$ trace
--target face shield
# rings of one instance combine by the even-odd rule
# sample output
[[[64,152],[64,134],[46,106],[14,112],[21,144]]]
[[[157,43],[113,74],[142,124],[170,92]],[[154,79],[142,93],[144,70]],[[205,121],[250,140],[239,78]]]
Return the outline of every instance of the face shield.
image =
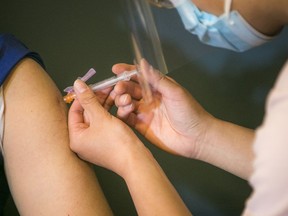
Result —
[[[148,103],[153,102],[152,93],[149,85],[147,81],[152,70],[156,69],[163,74],[167,74],[168,72],[167,66],[165,60],[160,41],[153,15],[151,10],[150,5],[147,0],[123,0],[124,13],[126,17],[126,21],[130,32],[130,39],[134,55],[134,63],[138,72],[138,79],[142,88],[143,99]]]
[[[134,64],[139,67],[141,59],[145,59],[152,67],[158,70],[163,74],[169,73],[188,63],[190,59],[194,59],[194,54],[198,55],[202,53],[194,50],[192,45],[194,40],[196,39],[187,34],[184,28],[176,9],[178,6],[187,0],[136,0],[122,0],[122,7],[128,29],[130,39],[134,56]],[[197,49],[197,45],[193,47]],[[190,54],[192,50],[192,55]]]
[[[139,58],[145,58],[155,68],[159,70],[164,74],[173,72],[188,65],[196,65],[200,67],[204,67],[214,72],[216,67],[221,68],[232,51],[237,52],[243,52],[252,48],[263,44],[269,42],[272,38],[262,34],[252,27],[241,15],[238,11],[231,9],[232,0],[223,0],[223,14],[219,16],[200,10],[191,0],[123,0],[124,4],[124,13],[126,16],[135,55],[136,62],[139,62]],[[210,61],[208,66],[206,61],[208,57]],[[216,56],[220,59],[215,58]]]
[[[159,70],[164,74],[168,73],[168,72],[163,52],[159,37],[150,5],[147,0],[124,0],[124,12],[130,33],[130,38],[134,54],[134,62],[136,66],[140,64],[141,59],[145,59],[152,67]]]

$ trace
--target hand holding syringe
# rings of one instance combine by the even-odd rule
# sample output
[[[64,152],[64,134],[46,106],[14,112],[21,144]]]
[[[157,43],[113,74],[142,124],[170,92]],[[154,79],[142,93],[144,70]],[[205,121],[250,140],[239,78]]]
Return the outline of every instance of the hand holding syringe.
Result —
[[[94,92],[102,90],[115,85],[120,81],[129,81],[131,77],[137,74],[138,73],[137,70],[133,70],[131,71],[125,71],[122,73],[118,75],[90,85],[89,86]],[[68,93],[67,94],[67,95],[63,97],[63,98],[66,103],[70,103],[75,99],[76,95],[73,89],[74,88],[70,86],[63,90]],[[84,82],[86,81],[92,76],[96,73],[94,69],[90,69],[87,74],[83,77],[80,79],[83,80]]]

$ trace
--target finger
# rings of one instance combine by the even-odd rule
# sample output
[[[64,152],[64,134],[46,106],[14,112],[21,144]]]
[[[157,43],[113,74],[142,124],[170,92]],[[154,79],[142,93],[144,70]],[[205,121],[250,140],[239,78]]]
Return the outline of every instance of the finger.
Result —
[[[113,73],[118,75],[126,71],[129,71],[136,70],[136,67],[133,65],[131,65],[123,63],[120,63],[113,65],[112,70]],[[135,75],[131,77],[130,80],[137,81],[138,79],[137,75]]]
[[[134,104],[132,103],[126,106],[120,107],[119,107],[117,111],[117,114],[118,118],[122,119],[122,120],[126,121],[128,117],[134,110]]]
[[[128,125],[131,127],[135,128],[137,124],[137,114],[133,112],[128,112],[130,113],[126,115],[125,112],[127,111],[125,111],[122,113],[119,112],[123,112],[119,110],[118,109],[117,117],[123,121]]]
[[[123,63],[119,63],[114,65],[113,64],[112,71],[113,73],[118,74],[125,72],[123,71],[127,71],[134,70],[136,67],[133,65],[131,65]]]
[[[133,108],[132,112],[133,111],[134,111],[138,109],[141,103],[143,103],[143,101],[141,100],[133,100],[130,95],[119,95],[121,96],[116,96],[115,100],[115,104],[118,109],[122,107],[125,107],[132,106]],[[132,104],[134,105],[131,105]]]
[[[82,107],[78,101],[79,100],[74,100],[74,101],[69,110],[68,121],[68,125],[70,129],[71,129],[76,126],[78,126],[84,123],[83,111],[84,111]]]
[[[114,90],[112,90],[106,99],[103,105],[103,106],[107,111],[111,109],[113,107],[114,103],[114,102],[116,95],[114,92]]]
[[[86,114],[91,118],[96,121],[100,119],[96,119],[102,116],[97,114],[105,113],[106,112],[97,99],[97,98],[93,91],[82,81],[78,79],[74,83],[74,88],[76,95],[76,97],[80,104],[83,108],[85,110],[85,114]]]
[[[140,67],[142,79],[143,79],[151,85],[153,90],[156,91],[157,91],[165,95],[172,94],[171,89],[174,89],[175,87],[179,87],[179,84],[178,84],[172,79],[166,76],[159,71],[155,69],[144,59],[143,58],[140,62]]]
[[[117,112],[117,117],[124,121],[131,126],[135,126],[138,114],[140,104],[144,102],[142,101],[137,101],[133,100],[132,103],[129,104],[125,106],[122,106],[118,107]]]
[[[102,106],[103,106],[103,105],[109,96],[111,92],[113,89],[112,87],[108,87],[110,88],[102,89],[104,90],[94,92],[95,96],[96,94],[97,99]]]
[[[116,95],[129,94],[131,95],[131,97],[138,100],[142,98],[142,90],[140,85],[139,84],[132,81],[123,81],[123,82],[116,83],[118,84],[114,87],[114,91]]]
[[[120,95],[116,96],[115,101],[115,105],[118,107],[123,107],[131,104],[132,103],[132,99],[130,95],[128,94],[122,94],[124,95]]]
[[[98,100],[101,104],[107,111],[111,109],[111,108],[114,104],[114,98],[110,96],[113,95],[113,89],[111,86],[110,88],[95,92],[95,96],[96,95]]]

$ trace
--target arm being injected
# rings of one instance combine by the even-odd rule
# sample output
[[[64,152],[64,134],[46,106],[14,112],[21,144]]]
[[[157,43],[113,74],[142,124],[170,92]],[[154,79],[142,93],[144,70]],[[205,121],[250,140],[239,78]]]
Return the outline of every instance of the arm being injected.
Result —
[[[120,81],[129,81],[131,77],[137,74],[138,74],[137,70],[134,70],[130,71],[125,71],[122,73],[116,76],[111,77],[102,81],[92,84],[89,85],[89,86],[94,92],[102,90],[115,85]],[[64,89],[64,92],[67,92],[67,95],[63,97],[63,98],[66,103],[70,103],[75,99],[76,95],[74,92],[73,87],[72,88],[71,86]],[[93,69],[91,69],[81,78],[79,78],[83,81],[86,81],[97,72]]]

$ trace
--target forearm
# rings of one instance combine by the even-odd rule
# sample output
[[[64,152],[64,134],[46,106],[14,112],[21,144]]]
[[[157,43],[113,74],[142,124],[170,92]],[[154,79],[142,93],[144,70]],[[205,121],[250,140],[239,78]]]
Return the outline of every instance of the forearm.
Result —
[[[231,123],[215,119],[210,125],[207,134],[204,139],[200,149],[197,155],[197,159],[201,160],[218,167],[231,173],[244,179],[247,179],[250,175],[252,171],[252,162],[254,157],[252,149],[252,143],[254,139],[254,131]]]
[[[161,168],[148,150],[145,149],[144,151],[132,154],[129,160],[125,174],[122,176],[126,182],[137,210],[138,214],[142,216],[145,215],[181,215],[183,216],[191,214],[185,205],[177,192],[166,176]]]

